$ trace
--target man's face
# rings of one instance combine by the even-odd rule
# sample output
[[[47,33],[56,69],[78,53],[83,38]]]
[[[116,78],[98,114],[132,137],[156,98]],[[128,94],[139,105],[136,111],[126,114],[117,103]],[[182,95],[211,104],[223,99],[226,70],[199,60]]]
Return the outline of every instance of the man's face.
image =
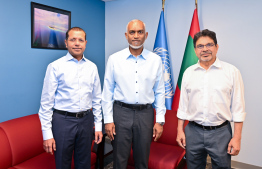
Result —
[[[125,34],[126,38],[131,46],[131,47],[136,49],[137,47],[140,48],[142,47],[148,35],[148,34],[145,30],[144,24],[140,21],[132,21],[134,22],[130,22],[128,26],[127,31]]]
[[[200,63],[207,62],[211,63],[211,64],[215,62],[216,58],[216,56],[219,46],[214,44],[214,42],[211,38],[207,36],[202,36],[204,37],[200,37],[196,42],[196,46],[195,51],[197,57],[199,58],[200,62]]]
[[[85,33],[82,31],[71,30],[68,34],[69,35],[67,40],[65,40],[65,43],[67,48],[69,52],[73,57],[77,59],[81,59],[85,50],[87,41],[85,39]]]

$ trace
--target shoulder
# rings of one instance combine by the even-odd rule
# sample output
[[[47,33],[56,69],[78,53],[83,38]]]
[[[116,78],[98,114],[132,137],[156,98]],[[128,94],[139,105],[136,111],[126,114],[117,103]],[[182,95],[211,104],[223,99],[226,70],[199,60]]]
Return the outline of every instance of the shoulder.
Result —
[[[193,72],[198,66],[198,63],[192,65],[187,68],[186,69],[184,73],[184,74],[187,73]]]
[[[220,61],[221,66],[223,70],[233,73],[239,73],[240,72],[238,68],[235,66],[229,63],[222,61]]]
[[[155,53],[146,49],[144,49],[143,52],[145,55],[149,55],[154,58],[161,59],[161,57]]]
[[[65,61],[66,63],[66,56],[64,56],[52,62],[47,66],[52,67],[54,68],[59,67],[59,66],[64,64]]]
[[[124,49],[114,53],[113,54],[109,56],[108,61],[108,63],[112,63],[120,61],[121,63],[121,60],[127,58],[129,54],[130,53],[128,48],[126,48]]]
[[[161,57],[153,52],[150,51],[146,49],[143,50],[143,56],[144,54],[146,58],[147,57],[149,59],[162,63]]]
[[[116,52],[109,56],[109,58],[115,58],[120,57],[124,55],[128,55],[129,54],[129,50],[130,49],[126,48],[121,50],[117,52]]]
[[[87,62],[90,66],[94,67],[97,67],[96,64],[88,59],[86,59],[86,64]]]

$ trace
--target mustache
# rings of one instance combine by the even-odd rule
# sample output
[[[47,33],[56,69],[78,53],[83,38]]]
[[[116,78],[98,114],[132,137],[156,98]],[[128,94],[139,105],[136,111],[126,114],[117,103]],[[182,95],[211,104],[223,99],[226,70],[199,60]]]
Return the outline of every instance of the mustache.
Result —
[[[212,54],[212,52],[210,51],[204,51],[200,53],[202,54],[200,55],[208,54]]]

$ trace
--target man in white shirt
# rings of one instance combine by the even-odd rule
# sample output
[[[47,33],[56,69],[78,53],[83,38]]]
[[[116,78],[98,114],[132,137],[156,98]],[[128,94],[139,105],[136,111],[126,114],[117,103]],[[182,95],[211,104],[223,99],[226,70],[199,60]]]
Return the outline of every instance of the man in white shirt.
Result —
[[[42,126],[43,140],[43,147],[47,153],[53,154],[53,149],[55,153],[56,169],[71,169],[71,164],[73,152],[74,152],[74,163],[76,169],[91,169],[91,146],[93,138],[93,127],[95,121],[95,141],[98,145],[102,140],[102,130],[101,95],[101,86],[96,65],[84,57],[83,53],[86,47],[86,34],[83,29],[77,27],[73,27],[66,32],[66,38],[65,43],[68,50],[67,55],[49,64],[47,69],[42,92],[41,100],[41,104],[39,112],[39,116]]]
[[[125,35],[129,43],[129,47],[110,56],[107,64],[104,82],[104,86],[102,96],[102,105],[106,132],[113,144],[113,153],[114,169],[125,169],[127,166],[128,159],[132,145],[135,168],[140,169],[144,169],[148,168],[148,164],[150,145],[153,136],[155,141],[158,140],[162,133],[165,120],[164,116],[166,111],[165,104],[165,92],[163,76],[162,63],[161,58],[157,55],[143,48],[143,45],[148,35],[145,29],[145,24],[139,20],[133,20],[128,23]],[[154,104],[156,111],[156,122],[154,126],[154,112],[152,104]]]
[[[241,75],[239,71],[235,66],[219,60],[216,55],[219,47],[217,41],[215,32],[207,30],[201,31],[194,36],[194,42],[195,52],[199,60],[197,64],[193,65],[186,70],[183,76],[179,106],[177,114],[178,120],[177,137],[177,141],[180,146],[186,150],[187,167],[190,169],[205,169],[207,153],[212,158],[212,169],[231,169],[231,155],[238,155],[240,149],[242,128],[246,113],[245,111],[244,94],[244,87]],[[234,133],[233,138],[230,121],[234,122]],[[190,121],[183,132],[184,120]]]

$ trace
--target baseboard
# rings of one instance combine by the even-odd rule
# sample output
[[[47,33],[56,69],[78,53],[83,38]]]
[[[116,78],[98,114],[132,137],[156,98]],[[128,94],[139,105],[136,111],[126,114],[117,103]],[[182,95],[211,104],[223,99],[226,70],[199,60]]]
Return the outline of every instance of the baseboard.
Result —
[[[262,167],[252,165],[248,164],[235,161],[233,161],[232,159],[231,164],[232,169],[262,169]]]
[[[243,163],[236,161],[231,160],[231,168],[234,169],[262,169],[262,167],[252,165],[244,163]],[[208,155],[207,159],[207,163],[211,163],[211,159]]]

